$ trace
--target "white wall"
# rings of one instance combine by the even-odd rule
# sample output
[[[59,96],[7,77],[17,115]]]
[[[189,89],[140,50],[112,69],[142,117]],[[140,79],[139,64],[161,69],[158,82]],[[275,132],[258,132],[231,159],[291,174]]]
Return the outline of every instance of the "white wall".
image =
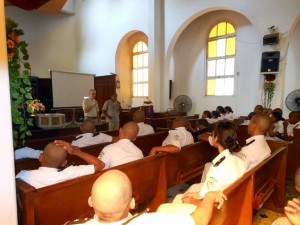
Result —
[[[1,139],[0,143],[1,155],[0,172],[1,170],[0,203],[0,224],[15,225],[17,224],[16,198],[15,189],[14,164],[13,144],[12,140],[11,113],[9,80],[7,59],[5,27],[4,5],[4,1],[0,0],[0,75],[1,73],[0,80],[1,86],[0,90],[1,100],[0,127],[0,135]]]
[[[292,35],[292,38],[289,47],[288,52],[286,57],[287,57],[286,73],[284,87],[284,101],[289,93],[295,90],[300,89],[300,65],[299,61],[300,57],[300,41],[299,43],[300,37],[300,23],[298,23],[294,32]],[[288,117],[289,112],[290,112],[284,104],[283,108],[285,117]]]
[[[238,13],[231,11],[218,10],[204,14],[196,19],[182,32],[175,45],[172,58],[174,61],[172,70],[174,74],[173,82],[174,86],[173,93],[174,98],[179,95],[184,94],[188,95],[192,100],[193,104],[192,113],[196,113],[200,114],[205,110],[214,110],[219,105],[230,105],[237,115],[247,115],[249,112],[248,106],[255,106],[258,95],[257,91],[253,92],[254,89],[257,88],[260,75],[256,72],[258,69],[259,59],[254,52],[260,51],[260,44],[257,35],[251,24],[245,17]],[[205,96],[206,84],[206,58],[207,36],[210,30],[216,23],[216,21],[222,21],[224,20],[230,21],[235,26],[237,36],[236,59],[236,71],[240,75],[235,77],[235,91],[234,96],[219,97],[209,96]],[[252,93],[250,97],[245,102],[245,93]],[[255,62],[255,66],[249,64],[249,61]]]
[[[165,40],[166,53],[165,62],[165,74],[168,78],[174,76],[170,73],[176,73],[172,65],[176,66],[176,64],[173,52],[178,44],[179,38],[189,24],[197,18],[209,12],[221,9],[228,9],[238,12],[250,22],[252,29],[246,29],[246,34],[244,27],[242,33],[244,41],[248,34],[252,37],[256,37],[260,44],[251,48],[242,46],[247,42],[239,44],[242,51],[237,66],[237,71],[244,71],[247,73],[240,73],[239,81],[242,76],[250,75],[254,79],[249,81],[251,83],[248,87],[241,81],[238,82],[239,97],[236,100],[236,105],[239,109],[238,114],[243,114],[252,110],[255,104],[261,104],[262,85],[265,77],[259,75],[260,71],[260,67],[261,53],[265,51],[281,50],[281,55],[285,55],[289,39],[288,34],[292,26],[300,11],[300,6],[299,2],[295,0],[283,1],[277,0],[275,1],[267,0],[263,2],[256,0],[247,2],[238,0],[226,1],[207,1],[203,0],[197,1],[179,1],[165,0],[165,7]],[[273,102],[271,107],[283,107],[283,95],[285,71],[285,67],[284,60],[281,59],[280,68],[280,73],[276,79],[277,87]],[[281,35],[280,45],[272,46],[262,46],[262,37],[268,33],[268,27],[276,25]],[[212,105],[223,105],[224,98],[211,98],[209,101],[200,104],[204,104],[208,102]],[[203,70],[203,68],[198,70],[194,67],[189,69],[191,74],[186,74],[186,76],[192,78],[192,74]],[[199,52],[199,56],[194,56],[193,60],[202,60],[201,55],[204,52]],[[245,54],[251,54],[250,60],[241,57]],[[185,88],[190,89],[189,85],[181,85]],[[162,89],[168,89],[167,84]],[[181,61],[182,65],[187,61]],[[233,22],[239,23],[238,20]],[[246,86],[246,91],[243,87]]]
[[[90,0],[86,1],[80,0],[76,0],[76,13],[78,17],[77,23],[78,33],[78,40],[77,40],[79,63],[79,70],[89,73],[95,73],[98,75],[106,75],[116,70],[115,61],[115,57],[118,44],[128,32],[136,30],[148,33],[147,26],[148,15],[147,6],[148,0],[133,0],[127,1],[117,0],[113,1],[109,0]]]
[[[6,17],[14,20],[25,33],[21,38],[28,43],[29,61],[32,69],[31,74],[34,76],[45,78],[50,77],[48,69],[56,70],[77,72],[77,57],[75,37],[76,34],[75,29],[75,17],[71,15],[61,13],[55,16],[36,12],[37,11],[27,11],[11,6],[5,8]]]

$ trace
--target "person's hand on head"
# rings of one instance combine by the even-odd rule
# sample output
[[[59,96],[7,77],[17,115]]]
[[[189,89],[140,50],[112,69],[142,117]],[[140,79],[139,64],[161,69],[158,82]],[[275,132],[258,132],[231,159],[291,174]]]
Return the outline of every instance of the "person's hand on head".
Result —
[[[61,140],[55,140],[54,143],[59,146],[63,147],[68,153],[72,155],[73,154],[76,152],[80,151],[80,148],[75,146],[73,146],[69,143],[65,141]]]
[[[286,215],[289,221],[294,225],[300,225],[300,198],[295,198],[289,201],[288,200],[287,206],[284,208],[285,212]]]

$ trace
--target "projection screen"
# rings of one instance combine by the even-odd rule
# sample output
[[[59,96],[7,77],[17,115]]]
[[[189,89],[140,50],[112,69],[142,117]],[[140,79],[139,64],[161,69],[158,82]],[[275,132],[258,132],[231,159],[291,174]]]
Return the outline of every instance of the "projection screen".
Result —
[[[94,80],[95,74],[77,73],[72,72],[56,71],[50,70],[50,74],[52,82],[53,107],[54,108],[77,107],[81,107],[83,98],[88,96],[89,89],[94,89]]]

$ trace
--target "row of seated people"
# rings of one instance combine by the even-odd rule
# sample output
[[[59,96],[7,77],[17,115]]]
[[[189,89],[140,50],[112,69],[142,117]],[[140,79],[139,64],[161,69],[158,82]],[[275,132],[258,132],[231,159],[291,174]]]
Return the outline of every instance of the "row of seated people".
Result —
[[[231,149],[232,145],[237,146],[236,137],[236,131],[234,126],[229,122],[221,122],[217,127],[213,134],[213,145],[219,150],[220,154],[213,162],[215,164],[211,168],[215,167],[219,167],[219,169],[226,165],[230,165],[231,160],[229,159],[231,158],[238,162],[241,165],[237,177],[233,178],[232,182],[240,176],[245,170],[247,164],[243,162],[246,162],[250,164],[250,158],[247,154],[243,155],[242,160],[237,157],[231,156],[228,149]],[[178,152],[182,146],[180,146],[186,144],[186,140],[192,140],[188,143],[193,143],[192,138],[190,133],[185,130],[186,122],[185,118],[177,118],[174,122],[174,126],[175,130],[171,130],[166,140],[168,140],[163,147],[153,148],[152,154],[156,154],[158,152]],[[270,118],[264,115],[256,115],[251,121],[249,125],[250,129],[254,129],[253,134],[264,135],[259,133],[265,133],[265,128],[269,122]],[[120,139],[118,142],[123,140],[123,134],[128,134],[125,139],[131,140],[137,133],[138,128],[135,123],[130,122],[120,129]],[[79,148],[75,148],[68,143],[60,141],[55,142],[57,145],[51,144],[49,145],[58,149],[58,145],[71,154],[74,154],[85,159],[87,156],[82,153]],[[228,186],[222,184],[217,180],[216,185],[211,186],[207,184],[206,186],[208,191],[214,190],[216,188],[219,190],[224,188]],[[92,160],[88,163],[94,164],[94,170],[98,171],[106,165],[94,163],[96,158],[86,160]],[[207,180],[216,179],[211,175],[214,173],[209,171]],[[227,175],[228,173],[229,175],[231,170],[227,170]],[[46,148],[44,154],[48,152]],[[262,156],[261,153],[256,155]],[[69,170],[67,168],[62,171]],[[252,144],[256,141],[252,141],[251,144]],[[260,142],[256,140],[257,144]],[[219,171],[226,171],[222,169]],[[134,133],[134,135],[128,135]],[[225,177],[223,175],[222,179]]]

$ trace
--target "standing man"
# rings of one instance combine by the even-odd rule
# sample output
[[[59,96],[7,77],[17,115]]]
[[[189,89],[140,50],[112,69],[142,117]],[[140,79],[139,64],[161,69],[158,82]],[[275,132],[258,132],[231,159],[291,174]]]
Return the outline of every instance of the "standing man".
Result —
[[[105,101],[104,105],[103,106],[102,111],[106,118],[106,121],[109,122],[109,130],[118,130],[119,128],[119,113],[121,110],[120,102],[118,101],[117,100],[117,94],[115,93],[113,93],[110,98],[109,100]]]
[[[82,106],[84,113],[84,115],[85,119],[89,119],[93,120],[96,124],[99,124],[100,123],[99,114],[99,108],[97,100],[95,99],[96,95],[96,91],[94,89],[90,89],[89,92],[89,97],[83,100],[82,102]]]

